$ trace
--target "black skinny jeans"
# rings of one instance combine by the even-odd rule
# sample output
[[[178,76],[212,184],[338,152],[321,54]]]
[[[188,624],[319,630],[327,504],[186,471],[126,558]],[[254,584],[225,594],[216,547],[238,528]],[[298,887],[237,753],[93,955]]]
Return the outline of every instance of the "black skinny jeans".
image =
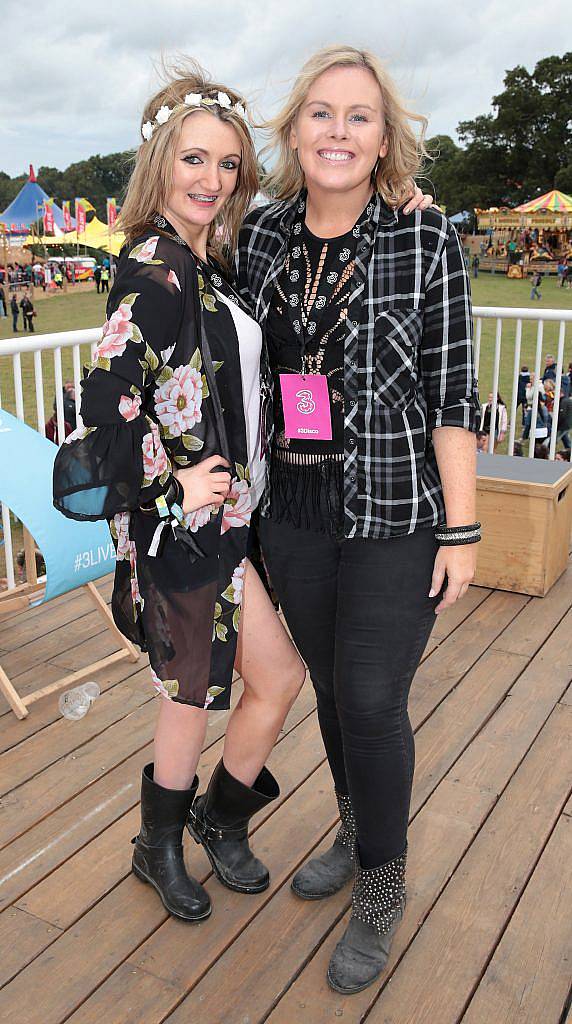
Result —
[[[262,549],[270,576],[294,640],[309,669],[316,692],[319,724],[337,792],[350,795],[356,819],[361,866],[374,868],[400,855],[405,849],[415,760],[414,739],[407,708],[410,685],[435,621],[435,609],[440,597],[428,598],[437,545],[432,529],[422,529],[410,535],[383,540],[356,539],[342,540],[261,518],[260,533]]]

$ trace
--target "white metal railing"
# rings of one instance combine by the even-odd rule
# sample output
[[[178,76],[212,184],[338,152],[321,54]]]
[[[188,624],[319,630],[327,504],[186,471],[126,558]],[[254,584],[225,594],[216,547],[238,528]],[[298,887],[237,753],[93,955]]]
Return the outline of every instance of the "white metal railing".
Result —
[[[512,389],[509,419],[508,454],[514,454],[519,369],[521,358],[522,330],[523,321],[537,322],[533,398],[528,457],[534,457],[542,356],[545,323],[559,323],[556,363],[556,379],[549,453],[551,461],[555,458],[557,438],[557,426],[560,403],[560,387],[563,371],[566,324],[572,322],[572,310],[554,309],[538,309],[511,307],[473,307],[476,324],[475,337],[475,362],[477,377],[479,372],[483,320],[496,320],[493,378],[491,389],[493,400],[490,412],[491,427],[488,445],[489,453],[494,452],[496,418],[502,344],[502,329],[504,320],[516,320]]]
[[[79,406],[81,367],[80,345],[90,345],[91,352],[101,337],[101,328],[30,336],[0,342],[0,408],[3,408],[3,398],[8,390],[9,374],[6,364],[12,363],[13,402],[5,404],[21,419],[25,420],[45,436],[45,385],[42,363],[42,352],[53,352],[55,400],[58,435],[61,442],[65,435],[63,395],[62,350],[71,348],[78,424],[81,425]],[[563,371],[566,325],[572,323],[572,310],[501,307],[474,307],[475,329],[475,363],[478,376],[481,354],[483,325],[485,321],[495,321],[494,360],[491,387],[493,401],[490,413],[491,428],[488,445],[489,452],[494,452],[495,430],[503,338],[503,325],[505,321],[516,321],[509,426],[508,451],[512,456],[514,450],[517,409],[518,380],[521,355],[523,322],[537,322],[534,372],[535,376],[528,457],[534,457],[534,450],[545,323],[559,324],[556,363],[556,381],[559,386]],[[35,400],[35,424],[26,414],[21,357],[28,353],[33,353]],[[7,508],[2,504],[2,518],[8,588],[12,589],[15,585],[10,517]],[[558,413],[560,401],[560,387],[556,385],[553,413],[553,426],[548,457],[555,458]],[[485,393],[481,385],[481,396]]]
[[[5,406],[20,419],[27,422],[45,436],[45,385],[42,361],[42,352],[53,352],[54,386],[58,437],[61,441],[65,436],[65,426],[63,398],[62,350],[71,348],[74,386],[77,399],[77,423],[81,425],[79,405],[81,370],[81,358],[80,345],[89,345],[91,352],[101,337],[101,327],[90,329],[29,336],[0,342],[0,409]],[[16,587],[13,552],[13,541],[9,510],[3,503],[1,509],[7,584],[9,592]],[[35,398],[35,422],[32,422],[25,404],[22,370],[22,355],[32,354]],[[9,389],[9,365],[11,361],[12,367],[12,380],[13,402],[6,401],[6,394]],[[6,471],[6,467],[0,467],[0,472]]]

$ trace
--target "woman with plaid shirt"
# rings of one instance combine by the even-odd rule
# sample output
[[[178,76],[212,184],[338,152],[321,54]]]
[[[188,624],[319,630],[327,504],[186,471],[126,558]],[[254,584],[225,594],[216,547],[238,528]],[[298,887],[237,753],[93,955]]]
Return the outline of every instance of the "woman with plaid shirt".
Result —
[[[278,157],[269,185],[276,202],[250,212],[241,231],[237,264],[240,289],[264,329],[268,362],[260,376],[267,407],[271,456],[260,529],[263,553],[292,635],[310,670],[317,695],[318,715],[341,814],[341,826],[332,848],[303,867],[291,882],[296,895],[310,900],[330,896],[354,877],[351,920],[329,964],[328,981],[340,993],[360,992],[382,972],[404,909],[408,819],[414,766],[414,739],[406,707],[411,683],[437,615],[465,594],[475,571],[476,428],[480,409],[473,364],[471,307],[468,275],[456,230],[437,209],[399,209],[421,164],[425,119],[407,111],[377,57],[348,47],[330,47],[313,56],[302,69],[286,104],[270,124]],[[411,121],[421,126],[421,140],[412,131]]]

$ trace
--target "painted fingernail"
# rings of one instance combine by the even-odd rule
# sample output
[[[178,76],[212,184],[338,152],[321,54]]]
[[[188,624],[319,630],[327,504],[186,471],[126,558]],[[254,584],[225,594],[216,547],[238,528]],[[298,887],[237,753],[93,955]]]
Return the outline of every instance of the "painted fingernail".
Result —
[[[433,588],[430,589],[428,597],[432,597],[436,596],[437,591]]]

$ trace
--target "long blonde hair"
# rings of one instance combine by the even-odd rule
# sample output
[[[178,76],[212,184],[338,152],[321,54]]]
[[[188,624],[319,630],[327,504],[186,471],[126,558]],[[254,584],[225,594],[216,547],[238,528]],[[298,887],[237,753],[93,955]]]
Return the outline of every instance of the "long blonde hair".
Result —
[[[270,134],[270,140],[263,153],[276,161],[264,184],[264,189],[276,199],[287,199],[298,193],[304,184],[304,175],[296,151],[289,146],[291,129],[312,85],[320,75],[332,68],[341,66],[362,67],[373,75],[381,91],[386,140],[388,144],[387,156],[379,159],[372,173],[372,181],[376,189],[389,205],[398,205],[411,191],[412,181],[419,172],[423,161],[428,155],[425,149],[424,140],[427,127],[427,118],[408,109],[400,95],[396,85],[386,70],[381,60],[371,52],[343,45],[332,45],[319,50],[303,66],[284,105],[274,118],[268,120],[263,126]],[[420,128],[416,134],[409,122],[415,122]]]
[[[215,98],[219,92],[227,93],[232,105],[245,102],[236,91],[212,80],[196,61],[188,60],[181,64],[163,65],[164,86],[147,103],[143,112],[142,123],[155,120],[158,110],[164,105],[174,110],[167,122],[155,129],[151,138],[142,142],[134,156],[133,167],[118,221],[118,228],[123,231],[129,244],[147,230],[155,213],[162,213],[172,187],[173,166],[183,122],[193,109],[183,103],[186,94],[196,93]],[[208,107],[210,113],[234,127],[241,141],[242,153],[236,188],[210,226],[207,239],[207,250],[223,263],[227,263],[224,250],[228,245],[231,252],[235,249],[241,224],[250,203],[258,188],[258,165],[254,145],[246,122],[233,110],[217,105]]]

